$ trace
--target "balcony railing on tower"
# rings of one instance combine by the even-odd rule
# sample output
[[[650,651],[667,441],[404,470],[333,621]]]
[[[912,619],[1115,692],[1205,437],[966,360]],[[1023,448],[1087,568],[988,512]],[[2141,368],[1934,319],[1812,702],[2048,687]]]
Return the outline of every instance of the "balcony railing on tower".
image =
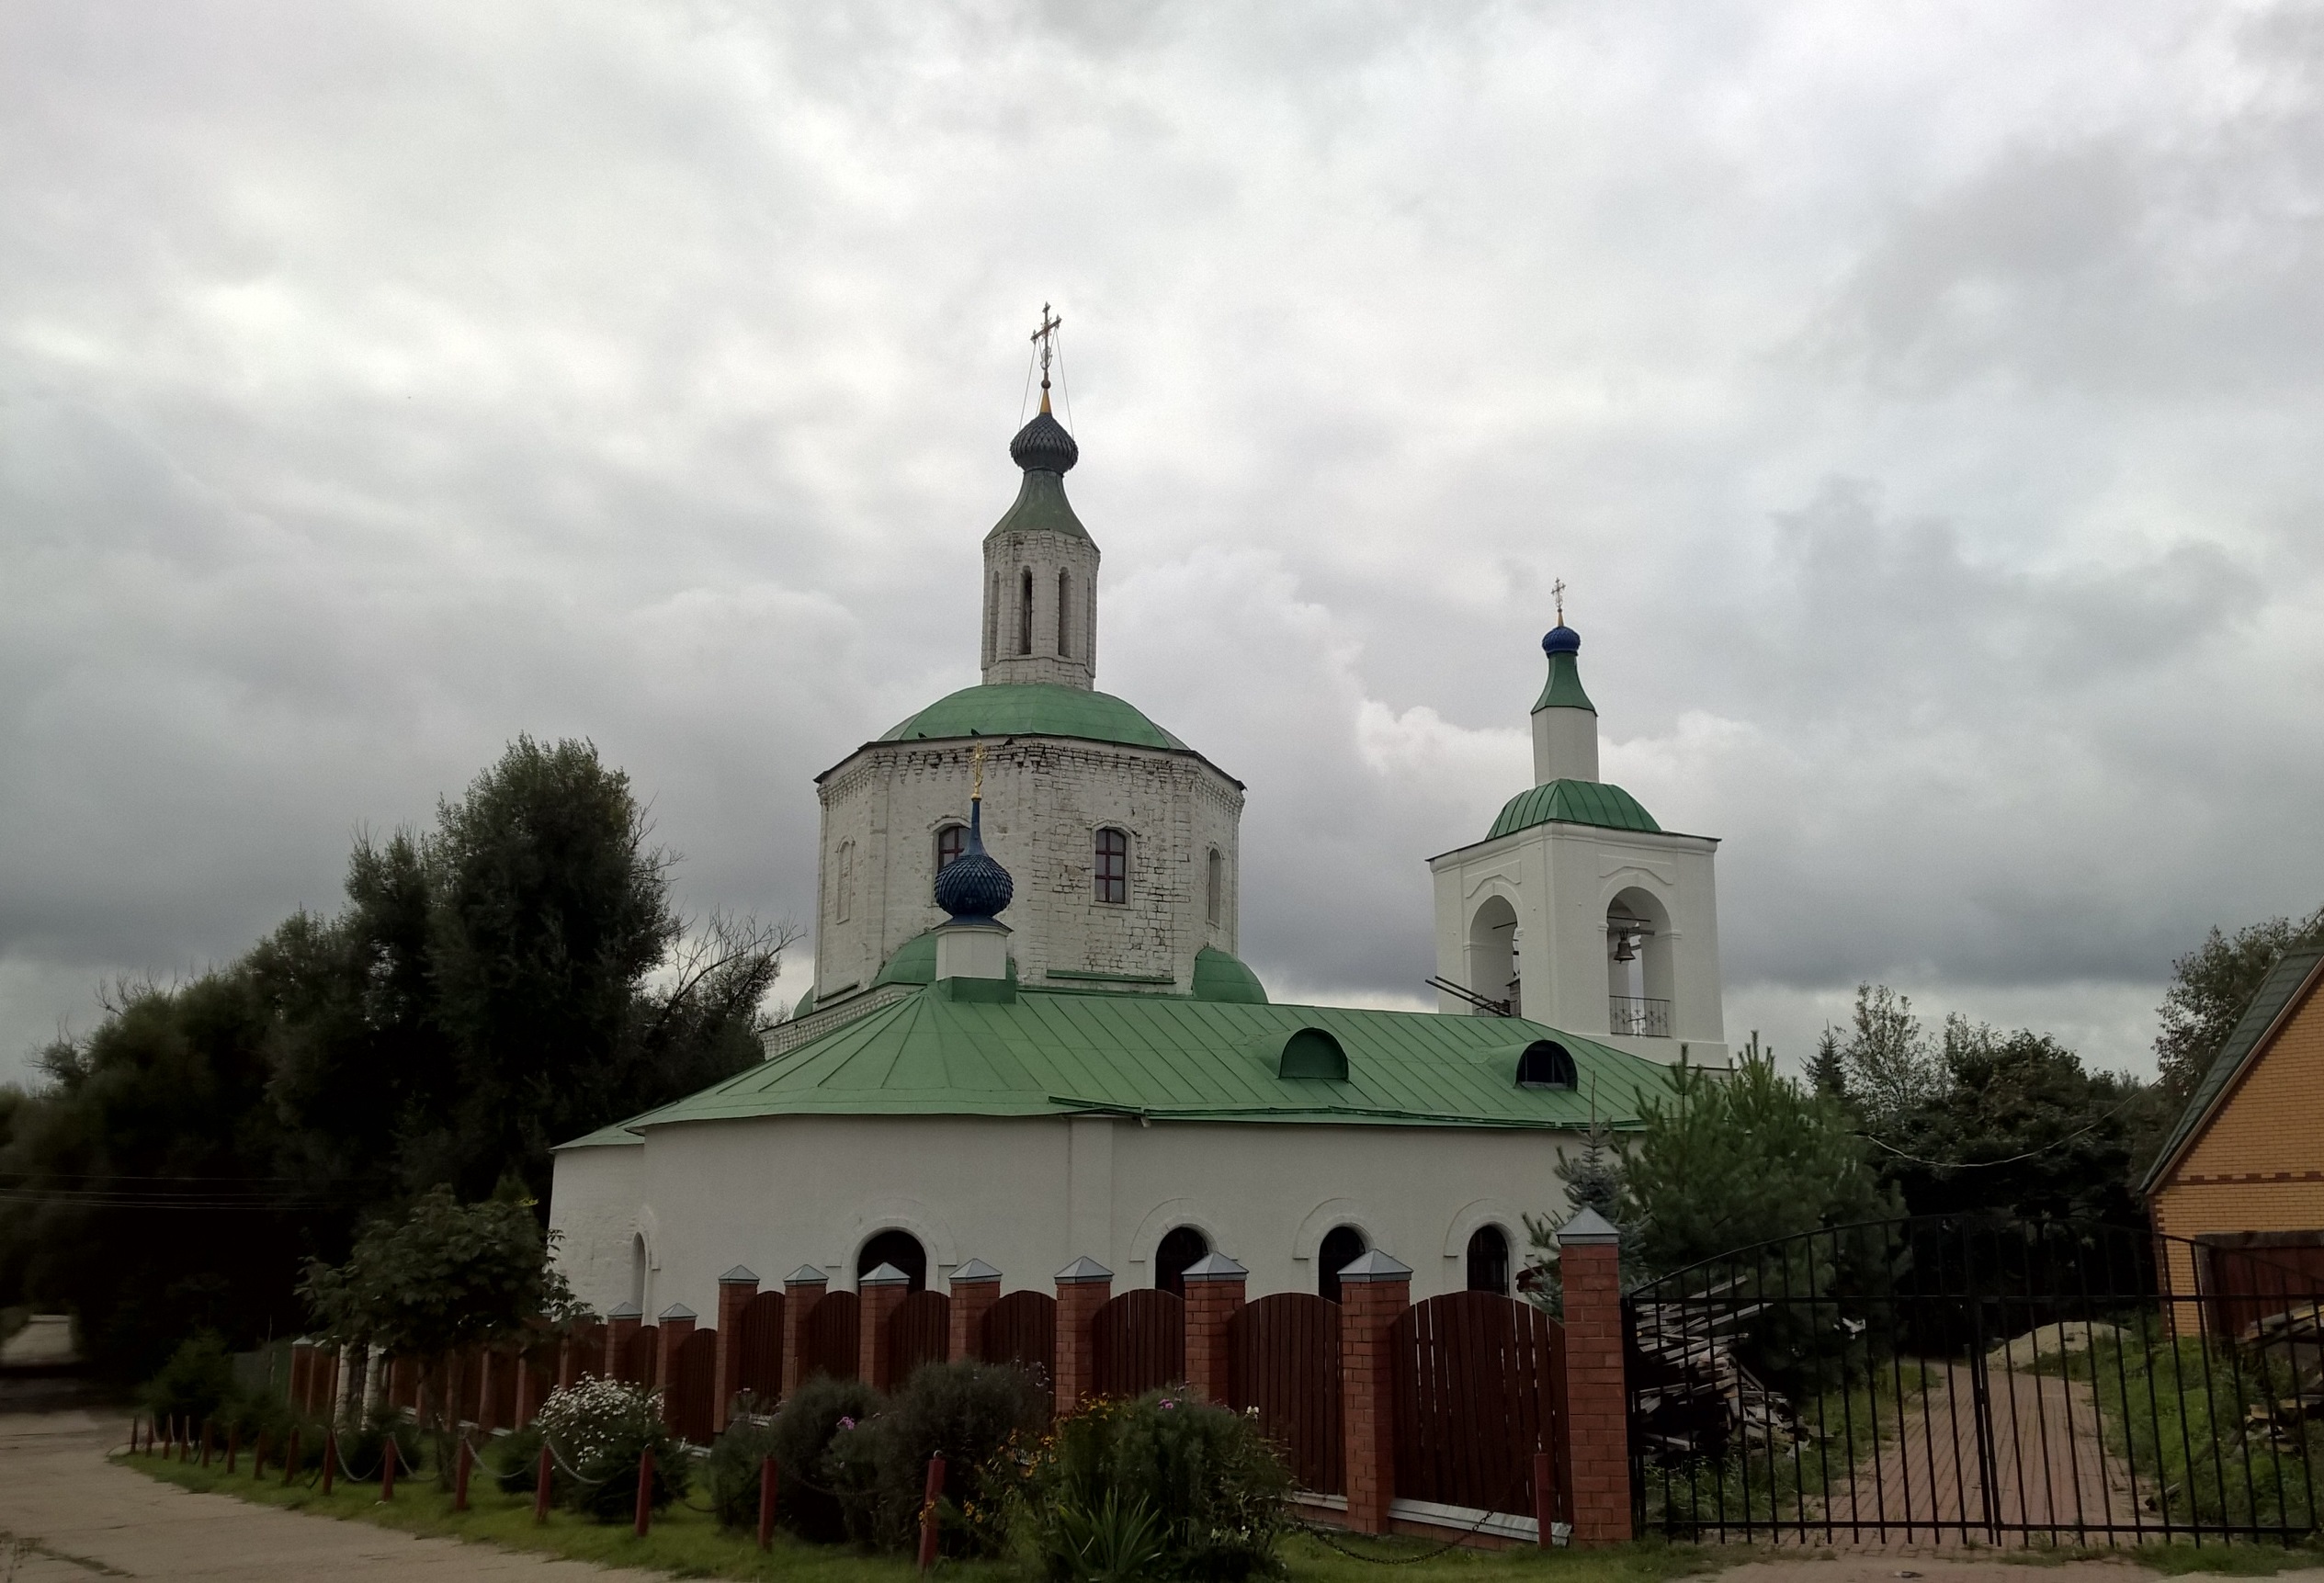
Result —
[[[1610,996],[1610,1031],[1614,1035],[1671,1037],[1670,1001],[1641,997]]]

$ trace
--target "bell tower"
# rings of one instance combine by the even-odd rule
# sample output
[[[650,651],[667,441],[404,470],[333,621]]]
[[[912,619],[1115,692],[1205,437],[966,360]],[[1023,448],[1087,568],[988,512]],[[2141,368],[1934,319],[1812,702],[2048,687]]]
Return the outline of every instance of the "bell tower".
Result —
[[[1024,473],[1018,498],[983,540],[984,576],[981,673],[985,684],[1049,684],[1088,690],[1094,687],[1097,630],[1096,587],[1100,553],[1066,498],[1063,477],[1078,461],[1078,445],[1050,410],[1050,363],[1055,334],[1060,323],[1045,304],[1041,329],[1033,337],[1040,348],[1041,396],[1039,412],[1013,439],[1009,452]]]

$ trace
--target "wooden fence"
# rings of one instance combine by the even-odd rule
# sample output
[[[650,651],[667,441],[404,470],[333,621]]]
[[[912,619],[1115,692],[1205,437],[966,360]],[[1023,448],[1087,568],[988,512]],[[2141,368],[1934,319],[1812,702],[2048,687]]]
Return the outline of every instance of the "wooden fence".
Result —
[[[1534,1453],[1544,1450],[1561,1457],[1564,1373],[1560,1327],[1536,1308],[1492,1294],[1462,1292],[1427,1299],[1406,1309],[1391,1329],[1396,1493],[1402,1498],[1512,1513],[1535,1511]]]
[[[1310,1294],[1283,1293],[1262,1297],[1235,1313],[1228,1327],[1229,1373],[1228,1404],[1241,1411],[1255,1409],[1263,1430],[1281,1450],[1298,1487],[1320,1494],[1345,1493],[1339,1305]]]
[[[801,1329],[799,1377],[803,1380],[822,1374],[843,1379],[859,1376],[859,1339],[858,1299],[854,1293],[833,1292],[823,1295],[811,1309]]]
[[[681,1439],[698,1444],[709,1444],[715,1436],[716,1366],[719,1335],[715,1329],[697,1329],[679,1343],[670,1363],[670,1376],[665,1385],[665,1420]]]
[[[901,1386],[922,1363],[946,1362],[949,1342],[949,1301],[943,1294],[924,1290],[908,1295],[888,1318],[889,1377],[893,1384]]]
[[[785,1294],[778,1289],[760,1293],[743,1307],[739,1319],[734,1378],[736,1391],[770,1403],[781,1394]]]
[[[1185,1380],[1185,1304],[1177,1295],[1159,1289],[1138,1289],[1117,1295],[1099,1308],[1092,1324],[1091,1344],[1094,1393],[1100,1396],[1132,1396]]]

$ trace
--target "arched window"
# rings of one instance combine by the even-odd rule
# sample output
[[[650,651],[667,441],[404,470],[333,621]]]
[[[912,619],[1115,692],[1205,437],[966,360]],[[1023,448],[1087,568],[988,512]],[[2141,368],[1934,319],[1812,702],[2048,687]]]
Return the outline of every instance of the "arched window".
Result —
[[[1207,923],[1217,926],[1223,920],[1224,861],[1222,854],[1215,847],[1207,853],[1206,888],[1206,909]]]
[[[1323,1237],[1317,1256],[1320,1295],[1331,1302],[1340,1302],[1342,1292],[1339,1272],[1368,1251],[1364,1235],[1354,1227],[1343,1225],[1334,1227]]]
[[[1127,903],[1129,844],[1128,832],[1113,828],[1103,828],[1096,832],[1094,856],[1094,895],[1097,902],[1121,904]]]
[[[1061,569],[1058,574],[1057,599],[1057,653],[1061,658],[1069,657],[1069,640],[1071,603],[1069,572]]]
[[[916,1292],[925,1289],[927,1270],[926,1253],[919,1240],[909,1233],[895,1228],[879,1232],[866,1241],[860,1249],[856,1262],[857,1281],[883,1263],[893,1265],[909,1276],[909,1290]]]
[[[1468,1240],[1467,1250],[1467,1290],[1478,1292],[1488,1292],[1505,1296],[1509,1295],[1510,1245],[1506,1233],[1497,1226],[1489,1225],[1477,1229]]]
[[[1516,1077],[1518,1087],[1572,1090],[1579,1084],[1573,1056],[1561,1045],[1551,1040],[1537,1040],[1525,1047],[1519,1057]]]
[[[644,1306],[649,1262],[645,1240],[641,1233],[632,1238],[629,1302],[641,1312]]]
[[[842,842],[839,850],[833,903],[834,921],[845,922],[850,919],[855,861],[855,843],[850,841]]]
[[[1033,640],[1033,574],[1029,568],[1021,571],[1018,652],[1022,655],[1031,655]]]
[[[1207,1238],[1196,1228],[1181,1226],[1171,1230],[1158,1245],[1154,1257],[1156,1288],[1168,1291],[1183,1298],[1185,1295],[1185,1272],[1192,1264],[1210,1252]]]
[[[948,823],[939,829],[936,835],[936,871],[940,872],[965,854],[967,827],[957,823]]]

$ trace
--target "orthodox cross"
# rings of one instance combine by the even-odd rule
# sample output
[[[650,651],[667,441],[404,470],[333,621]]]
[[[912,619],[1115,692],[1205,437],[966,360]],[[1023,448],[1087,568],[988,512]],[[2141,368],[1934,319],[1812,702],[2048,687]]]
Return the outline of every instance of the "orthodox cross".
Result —
[[[1562,627],[1564,623],[1563,609],[1563,594],[1566,590],[1566,585],[1560,578],[1553,582],[1552,592],[1556,605],[1557,618],[1557,625]]]
[[[1049,392],[1050,386],[1049,374],[1055,333],[1061,327],[1061,318],[1052,315],[1050,303],[1044,302],[1042,310],[1040,328],[1029,338],[1039,345],[1039,361],[1043,393],[1041,410],[1045,413],[1050,411]]]

